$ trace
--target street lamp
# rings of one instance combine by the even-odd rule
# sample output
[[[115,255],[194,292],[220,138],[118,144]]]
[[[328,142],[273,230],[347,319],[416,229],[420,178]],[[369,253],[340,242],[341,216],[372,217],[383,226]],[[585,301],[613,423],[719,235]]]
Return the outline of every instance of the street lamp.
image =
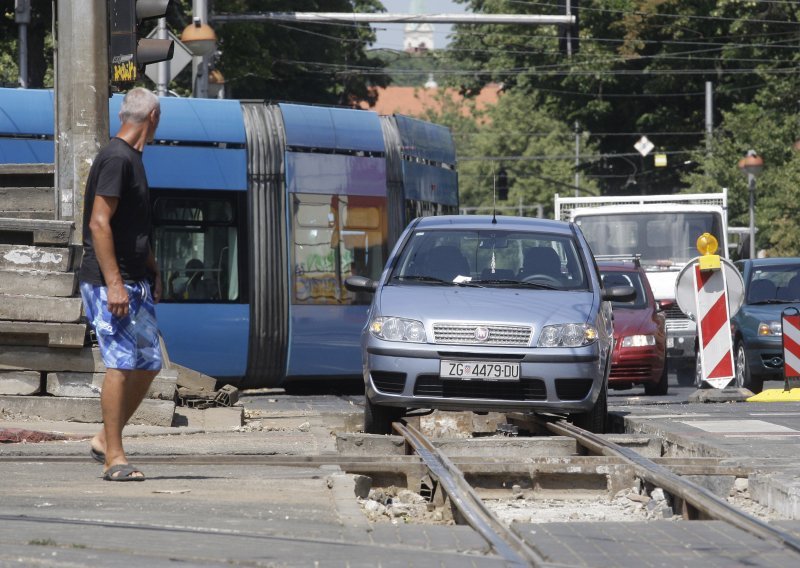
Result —
[[[750,251],[749,258],[756,258],[755,247],[755,224],[754,201],[756,178],[763,168],[763,159],[757,155],[755,151],[751,149],[747,153],[745,157],[741,158],[738,164],[739,169],[748,176],[749,200],[749,220],[750,242]]]

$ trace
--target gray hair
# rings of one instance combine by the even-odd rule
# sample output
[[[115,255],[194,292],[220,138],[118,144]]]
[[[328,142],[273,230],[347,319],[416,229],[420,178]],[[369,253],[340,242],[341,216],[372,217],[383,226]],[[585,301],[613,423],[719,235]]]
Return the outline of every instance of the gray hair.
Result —
[[[154,110],[160,111],[160,103],[158,97],[150,91],[141,87],[136,87],[128,92],[125,96],[122,103],[119,114],[120,121],[123,123],[130,122],[140,124],[146,121],[150,113]]]

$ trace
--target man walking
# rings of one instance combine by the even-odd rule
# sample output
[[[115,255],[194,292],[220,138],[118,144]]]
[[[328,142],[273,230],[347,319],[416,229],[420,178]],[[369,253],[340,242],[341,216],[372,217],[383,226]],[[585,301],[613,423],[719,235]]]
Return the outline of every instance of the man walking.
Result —
[[[101,404],[104,428],[91,440],[91,456],[104,464],[103,479],[110,481],[144,481],[144,474],[128,462],[122,445],[122,429],[141,403],[153,379],[161,368],[161,352],[154,306],[161,296],[161,278],[150,243],[151,211],[148,185],[142,159],[144,145],[152,141],[160,119],[160,102],[153,93],[143,88],[134,88],[125,95],[119,114],[121,126],[117,134],[97,155],[89,173],[85,195],[83,231],[84,257],[79,271],[80,291],[87,317],[94,330],[106,370],[101,393]]]

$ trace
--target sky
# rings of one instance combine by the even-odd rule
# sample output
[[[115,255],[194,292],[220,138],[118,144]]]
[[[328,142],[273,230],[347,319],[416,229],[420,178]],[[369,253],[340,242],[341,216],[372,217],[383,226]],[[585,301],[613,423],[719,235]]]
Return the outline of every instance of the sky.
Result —
[[[377,30],[377,42],[370,48],[381,48],[403,50],[403,29],[405,24],[400,23],[382,24],[372,24]],[[436,14],[466,13],[465,4],[457,4],[450,0],[424,0],[425,13]],[[388,13],[411,13],[412,0],[380,0]],[[434,44],[436,48],[446,47],[448,41],[446,37],[450,32],[452,26],[448,24],[434,24]]]

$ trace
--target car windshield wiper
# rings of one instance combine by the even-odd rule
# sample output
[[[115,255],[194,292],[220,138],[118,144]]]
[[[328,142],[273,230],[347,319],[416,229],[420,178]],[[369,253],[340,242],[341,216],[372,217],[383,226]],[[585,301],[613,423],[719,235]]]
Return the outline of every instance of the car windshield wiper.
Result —
[[[446,285],[457,286],[478,287],[482,287],[481,285],[471,281],[460,281],[462,282],[448,281],[431,276],[419,275],[408,275],[404,276],[394,276],[391,280],[410,281],[415,281]]]
[[[777,304],[787,304],[796,303],[800,300],[766,299],[767,300],[762,300],[754,302],[750,302],[750,305]]]
[[[547,289],[554,290],[559,288],[549,284],[538,282],[527,282],[510,279],[483,279],[481,280],[473,281],[473,283],[488,284],[498,284],[521,287],[527,287],[539,289]]]

